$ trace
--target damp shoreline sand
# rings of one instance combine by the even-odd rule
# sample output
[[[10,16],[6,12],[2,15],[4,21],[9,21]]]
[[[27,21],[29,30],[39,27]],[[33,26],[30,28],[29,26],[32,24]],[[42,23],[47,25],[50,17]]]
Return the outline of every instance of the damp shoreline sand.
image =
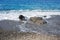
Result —
[[[22,31],[22,30],[20,30],[18,25],[20,25],[20,23],[22,23],[22,22],[18,22],[18,21],[12,21],[12,20],[2,20],[2,21],[0,21],[0,30],[2,31],[0,32],[0,40],[60,40],[60,34],[59,34],[60,32],[59,31],[60,31],[60,27],[59,27],[60,25],[59,24],[60,24],[59,20],[60,20],[60,16],[59,15],[56,15],[56,16],[54,15],[54,16],[52,16],[52,18],[46,19],[48,21],[48,24],[45,25],[38,26],[39,25],[31,24],[31,23],[27,23],[26,24],[22,26],[22,28],[24,28],[24,30],[25,32]],[[25,29],[25,28],[27,28],[28,30]],[[17,27],[16,27],[17,24]],[[7,24],[9,24],[7,25]],[[4,27],[6,27],[4,28]],[[2,25],[3,24],[3,25]],[[20,26],[21,27],[21,26]],[[25,27],[26,26],[26,27]],[[14,28],[15,27],[15,28]],[[6,29],[6,30],[5,29]],[[20,31],[20,32],[19,32]]]

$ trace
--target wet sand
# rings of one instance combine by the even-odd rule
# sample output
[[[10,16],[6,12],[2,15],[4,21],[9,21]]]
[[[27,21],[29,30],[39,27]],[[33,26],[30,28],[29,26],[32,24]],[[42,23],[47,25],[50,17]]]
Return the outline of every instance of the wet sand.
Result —
[[[0,21],[0,40],[60,40],[60,16],[58,15],[53,15],[52,18],[47,19],[45,20],[49,23],[42,25],[37,25],[32,23],[28,21],[28,22],[24,24],[23,22],[11,20],[4,20]],[[24,25],[21,25],[22,24]]]

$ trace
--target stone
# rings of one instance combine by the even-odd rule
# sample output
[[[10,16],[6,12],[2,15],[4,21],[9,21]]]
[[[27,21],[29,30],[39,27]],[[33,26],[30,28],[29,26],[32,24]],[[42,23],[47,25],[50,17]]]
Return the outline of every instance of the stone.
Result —
[[[41,17],[31,17],[30,20],[31,21],[34,23],[38,24],[38,25],[42,24],[46,24],[47,22]]]
[[[46,17],[48,16],[44,16],[42,17]]]
[[[23,15],[19,15],[19,19],[21,20],[25,20],[25,17]]]

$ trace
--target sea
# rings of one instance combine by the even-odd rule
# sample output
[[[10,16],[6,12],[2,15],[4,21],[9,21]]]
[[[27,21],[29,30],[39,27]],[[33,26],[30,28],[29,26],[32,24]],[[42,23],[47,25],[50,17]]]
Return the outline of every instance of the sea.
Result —
[[[0,20],[6,19],[13,20],[18,20],[19,15],[23,15],[29,18],[32,16],[37,16],[46,15],[49,17],[47,18],[51,17],[47,15],[51,15],[60,15],[60,0],[0,0]]]
[[[48,18],[51,18],[51,15],[60,15],[60,0],[0,0],[0,30],[1,28],[6,30],[16,30],[14,29],[15,27],[16,29],[19,28],[19,30],[24,31],[26,32],[26,29],[27,31],[31,31],[31,32],[37,32],[37,31],[39,32],[41,28],[40,27],[36,27],[34,25],[31,28],[29,27],[30,25],[29,25],[27,23],[28,27],[25,27],[26,25],[25,24],[26,22],[24,24],[21,25],[18,25],[20,20],[19,20],[19,15],[22,15],[24,16],[28,19],[31,17],[37,16],[37,17],[44,17],[44,16],[47,16],[44,19],[48,19]],[[9,20],[9,21],[2,21],[2,20]],[[52,30],[52,33],[53,31],[55,32],[54,30],[55,30],[55,28],[53,28],[54,30]],[[52,25],[52,23],[51,24],[52,26],[54,26],[55,27],[56,25],[54,26],[54,25]],[[44,29],[44,27],[42,27],[42,30]],[[46,30],[48,29],[49,30],[48,27],[47,28]],[[13,20],[13,21],[10,21],[10,20]],[[37,29],[36,31],[35,29]],[[17,25],[17,28],[16,28]],[[45,32],[45,30],[44,31]],[[15,22],[14,22],[15,21]],[[17,22],[18,21],[18,22]],[[50,24],[49,24],[50,25]],[[32,28],[33,27],[33,28]],[[52,27],[51,27],[52,28]],[[51,29],[50,29],[51,30]],[[46,32],[47,32],[47,31]],[[60,31],[59,32],[60,32]]]

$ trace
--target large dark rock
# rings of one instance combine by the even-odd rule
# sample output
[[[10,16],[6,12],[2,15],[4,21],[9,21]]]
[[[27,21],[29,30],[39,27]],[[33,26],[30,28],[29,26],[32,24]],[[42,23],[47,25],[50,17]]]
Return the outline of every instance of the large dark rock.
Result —
[[[47,22],[41,17],[31,17],[30,20],[31,21],[34,23],[38,24],[38,25],[42,24],[46,24]]]
[[[25,17],[23,15],[19,15],[19,19],[21,20],[25,20]]]
[[[46,17],[48,16],[44,16],[42,17]]]

